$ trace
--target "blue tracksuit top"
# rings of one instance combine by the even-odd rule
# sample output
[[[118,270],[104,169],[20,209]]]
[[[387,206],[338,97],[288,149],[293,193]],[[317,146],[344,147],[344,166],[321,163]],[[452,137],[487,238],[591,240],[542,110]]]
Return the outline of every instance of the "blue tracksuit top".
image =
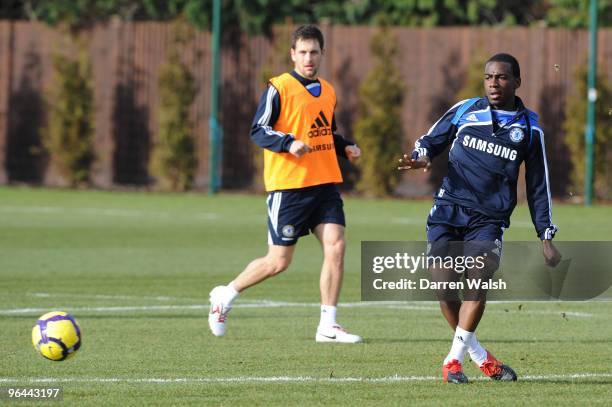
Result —
[[[517,203],[517,182],[521,163],[525,161],[526,194],[533,223],[540,239],[552,239],[558,228],[552,223],[551,198],[543,131],[539,126],[537,115],[526,108],[520,98],[516,97],[517,110],[513,112],[492,109],[486,98],[470,99],[459,102],[450,109],[430,128],[428,132],[417,140],[412,155],[414,159],[426,155],[432,160],[450,144],[448,172],[435,196],[435,205],[456,204],[470,208],[491,218],[504,221],[509,227],[511,214]],[[460,108],[467,102],[466,109]]]

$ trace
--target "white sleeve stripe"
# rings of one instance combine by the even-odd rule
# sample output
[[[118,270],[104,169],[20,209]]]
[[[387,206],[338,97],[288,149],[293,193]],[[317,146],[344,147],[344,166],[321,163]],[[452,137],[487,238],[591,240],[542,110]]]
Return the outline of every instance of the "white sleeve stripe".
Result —
[[[545,240],[549,240],[553,238],[558,230],[557,226],[553,224],[545,230],[544,234],[544,238]]]
[[[272,107],[272,102],[274,97],[277,93],[276,87],[269,85],[266,100],[266,106],[264,112],[262,116],[258,122],[259,125],[268,125],[271,117]]]
[[[548,170],[546,154],[545,149],[545,145],[543,132],[540,128],[538,130],[540,134],[540,138],[542,150],[543,160],[545,172],[545,180],[546,182],[549,212],[549,223],[552,224],[552,204],[550,188],[549,179],[549,174]]]
[[[269,86],[268,89],[268,96],[266,99],[266,110],[262,118],[265,121],[261,124],[266,124],[266,125],[270,123],[270,119],[272,116],[272,102],[277,92],[276,88],[273,86]]]
[[[271,135],[275,135],[279,137],[284,137],[286,134],[279,131],[276,131],[271,128],[273,127],[267,126],[262,126],[266,134]]]
[[[488,106],[487,108],[479,110],[471,111],[470,110],[470,114],[482,113],[490,111],[490,107]],[[512,112],[510,113],[514,113],[516,112]]]

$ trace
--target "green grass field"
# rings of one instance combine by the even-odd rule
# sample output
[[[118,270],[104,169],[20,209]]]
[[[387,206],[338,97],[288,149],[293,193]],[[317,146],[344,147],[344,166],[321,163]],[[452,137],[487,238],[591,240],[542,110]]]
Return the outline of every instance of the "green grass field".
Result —
[[[478,331],[480,341],[519,373],[519,383],[496,383],[481,379],[480,372],[468,362],[465,371],[474,382],[462,387],[441,383],[440,365],[449,348],[452,335],[434,303],[359,303],[360,240],[424,240],[424,222],[431,203],[399,200],[382,201],[347,198],[347,269],[339,313],[340,323],[365,337],[364,345],[315,344],[314,336],[318,318],[318,281],[321,253],[314,237],[301,239],[291,268],[283,274],[245,292],[230,315],[227,337],[214,338],[207,329],[207,295],[212,286],[228,282],[249,260],[266,252],[265,197],[241,195],[217,196],[0,188],[0,387],[61,385],[65,403],[82,406],[223,405],[326,405],[580,405],[609,405],[612,398],[612,302],[491,303]],[[37,317],[50,310],[63,310],[76,315],[84,332],[83,347],[73,359],[55,363],[41,358],[31,346],[30,333]],[[553,212],[563,240],[607,240],[612,229],[612,208],[556,205]],[[525,205],[517,208],[507,240],[536,239]]]

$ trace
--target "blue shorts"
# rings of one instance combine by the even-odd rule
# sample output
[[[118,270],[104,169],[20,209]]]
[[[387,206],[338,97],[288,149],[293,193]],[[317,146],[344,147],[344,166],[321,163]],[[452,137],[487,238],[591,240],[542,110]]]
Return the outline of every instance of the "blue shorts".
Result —
[[[450,205],[433,205],[427,220],[427,237],[430,255],[445,255],[452,245],[447,242],[469,242],[462,245],[457,243],[456,247],[461,247],[463,256],[476,256],[484,254],[498,266],[502,254],[503,234],[505,229],[508,225],[502,220],[493,219],[470,208],[452,204]]]
[[[339,224],[345,227],[345,218],[343,208],[343,203],[336,184],[324,184],[315,186],[297,189],[285,190],[271,192],[267,197],[268,215],[268,244],[273,245],[288,246],[295,245],[299,237],[307,235],[319,224],[328,223]]]

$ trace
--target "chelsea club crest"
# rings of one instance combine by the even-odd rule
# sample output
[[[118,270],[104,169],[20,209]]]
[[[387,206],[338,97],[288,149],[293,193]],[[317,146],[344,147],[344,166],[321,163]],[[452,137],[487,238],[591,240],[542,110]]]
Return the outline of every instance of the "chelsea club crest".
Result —
[[[517,127],[513,127],[510,131],[509,136],[511,140],[512,141],[516,143],[522,141],[524,137],[524,133],[522,129]]]
[[[290,238],[294,237],[295,233],[295,229],[293,225],[288,225],[290,224],[283,226],[281,231],[283,236],[289,238]]]

